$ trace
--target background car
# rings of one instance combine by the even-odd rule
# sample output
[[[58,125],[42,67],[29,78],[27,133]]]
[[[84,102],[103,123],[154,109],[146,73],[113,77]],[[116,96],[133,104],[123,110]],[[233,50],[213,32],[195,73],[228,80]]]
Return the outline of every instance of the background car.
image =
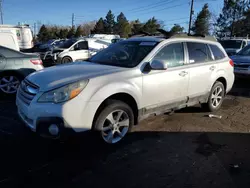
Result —
[[[250,76],[250,45],[248,45],[235,55],[233,56],[231,56],[231,58],[234,62],[234,72],[238,77],[245,76]]]
[[[232,56],[239,52],[239,51],[245,47],[249,44],[250,44],[250,40],[248,39],[240,38],[241,37],[237,38],[229,39],[224,39],[219,41],[224,48],[228,55],[228,56]]]
[[[16,94],[18,87],[20,83],[26,76],[35,71],[43,69],[43,67],[41,59],[35,54],[27,54],[17,51],[1,46],[0,47],[0,93],[5,93],[3,94],[11,95]]]

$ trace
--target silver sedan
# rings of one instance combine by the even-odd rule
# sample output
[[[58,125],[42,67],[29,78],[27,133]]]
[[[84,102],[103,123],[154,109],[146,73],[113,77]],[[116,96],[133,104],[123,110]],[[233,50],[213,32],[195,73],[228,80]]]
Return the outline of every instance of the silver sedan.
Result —
[[[41,61],[40,57],[36,54],[28,54],[17,51],[1,46],[0,47],[0,93],[3,93],[9,95],[15,95],[19,86],[21,81],[28,75],[33,72],[43,69],[42,61]]]

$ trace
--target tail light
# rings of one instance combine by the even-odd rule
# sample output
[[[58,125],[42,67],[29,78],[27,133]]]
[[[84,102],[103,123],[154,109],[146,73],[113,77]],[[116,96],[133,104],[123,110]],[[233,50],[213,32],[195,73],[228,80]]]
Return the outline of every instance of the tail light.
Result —
[[[42,65],[43,63],[41,59],[31,59],[30,62],[35,65]]]
[[[234,63],[233,60],[230,59],[229,64],[233,67],[234,67]]]

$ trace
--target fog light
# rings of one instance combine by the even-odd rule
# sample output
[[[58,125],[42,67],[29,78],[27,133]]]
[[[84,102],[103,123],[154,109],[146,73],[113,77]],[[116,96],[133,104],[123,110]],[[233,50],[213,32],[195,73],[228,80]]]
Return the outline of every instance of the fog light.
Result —
[[[55,124],[51,124],[48,129],[50,134],[54,136],[58,135],[59,131],[59,129],[57,125]]]

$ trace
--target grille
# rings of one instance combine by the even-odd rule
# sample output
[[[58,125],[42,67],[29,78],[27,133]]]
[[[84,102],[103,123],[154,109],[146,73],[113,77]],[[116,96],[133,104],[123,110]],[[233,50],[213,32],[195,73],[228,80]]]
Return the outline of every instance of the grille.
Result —
[[[38,92],[39,88],[39,87],[33,84],[26,80],[23,80],[18,90],[18,95],[19,99],[25,103],[25,104],[30,105],[31,102]]]

